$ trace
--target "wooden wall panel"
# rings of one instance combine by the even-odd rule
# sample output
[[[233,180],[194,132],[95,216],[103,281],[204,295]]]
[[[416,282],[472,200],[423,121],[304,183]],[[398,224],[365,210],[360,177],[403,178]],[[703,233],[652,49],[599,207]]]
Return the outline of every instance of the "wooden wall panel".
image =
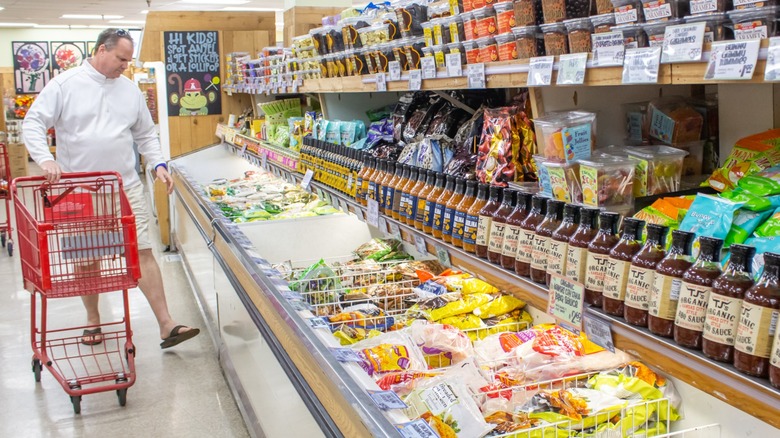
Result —
[[[0,70],[0,99],[8,93],[8,95],[13,95],[14,86],[14,82],[13,67],[2,67]],[[0,110],[1,108],[4,114],[0,114],[0,131],[6,131],[6,124],[4,115],[5,111],[4,104],[0,101]]]
[[[302,7],[300,6],[291,8],[285,11],[283,16],[284,24],[284,46],[290,46],[293,37],[305,34],[311,29],[322,26],[322,18],[326,16],[335,15],[340,13],[346,8],[342,7]]]

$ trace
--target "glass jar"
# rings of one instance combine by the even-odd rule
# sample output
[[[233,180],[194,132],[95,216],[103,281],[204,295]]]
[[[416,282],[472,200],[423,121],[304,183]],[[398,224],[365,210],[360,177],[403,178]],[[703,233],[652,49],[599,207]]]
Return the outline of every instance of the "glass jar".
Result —
[[[618,242],[610,251],[604,281],[602,306],[605,313],[622,317],[624,313],[624,304],[626,291],[632,259],[642,249],[642,233],[646,222],[633,218],[627,218],[623,220],[621,237]]]

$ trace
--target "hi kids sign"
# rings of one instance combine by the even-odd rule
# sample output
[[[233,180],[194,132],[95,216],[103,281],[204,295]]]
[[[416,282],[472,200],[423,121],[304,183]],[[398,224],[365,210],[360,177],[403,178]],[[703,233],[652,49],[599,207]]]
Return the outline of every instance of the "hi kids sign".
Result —
[[[220,80],[220,66],[218,36],[218,31],[180,31],[176,32],[164,32],[165,63],[167,77],[168,113],[171,117],[176,115],[183,116],[217,114],[221,113],[221,96],[219,88]]]

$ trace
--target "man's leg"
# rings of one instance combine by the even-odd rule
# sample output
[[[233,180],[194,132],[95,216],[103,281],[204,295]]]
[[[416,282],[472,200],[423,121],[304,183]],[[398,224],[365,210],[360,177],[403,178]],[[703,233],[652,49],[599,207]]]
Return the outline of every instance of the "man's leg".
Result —
[[[168,337],[176,324],[173,320],[169,312],[165,295],[161,273],[159,267],[151,249],[143,249],[139,251],[140,264],[142,277],[139,281],[139,287],[146,297],[158,322],[160,330],[160,336],[163,340]],[[183,333],[191,329],[188,326],[179,330],[179,333]]]

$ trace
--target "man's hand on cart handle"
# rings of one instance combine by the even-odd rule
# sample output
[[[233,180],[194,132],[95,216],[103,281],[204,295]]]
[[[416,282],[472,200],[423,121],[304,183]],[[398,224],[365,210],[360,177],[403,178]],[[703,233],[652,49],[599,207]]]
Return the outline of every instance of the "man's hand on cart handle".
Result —
[[[57,183],[60,179],[62,172],[61,168],[57,162],[53,160],[49,160],[42,163],[40,166],[43,171],[46,178],[47,182],[52,183]]]
[[[166,185],[168,194],[172,194],[174,186],[172,178],[167,169],[163,166],[158,166],[156,170],[156,177],[162,182]]]

